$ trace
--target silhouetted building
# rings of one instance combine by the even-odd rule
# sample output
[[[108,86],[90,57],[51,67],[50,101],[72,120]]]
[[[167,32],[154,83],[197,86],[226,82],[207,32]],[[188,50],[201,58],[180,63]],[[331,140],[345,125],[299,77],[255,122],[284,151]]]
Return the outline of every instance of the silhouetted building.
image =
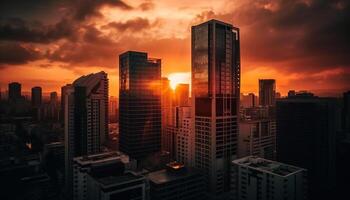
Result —
[[[276,96],[275,98],[276,88],[276,84],[274,79],[259,79],[259,101],[261,106],[274,106],[276,102]]]
[[[195,167],[204,170],[206,179],[208,195],[212,198],[220,198],[226,195],[229,190],[230,178],[230,162],[236,158],[237,154],[238,126],[237,117],[239,105],[240,91],[240,48],[239,29],[229,24],[215,20],[209,21],[192,27],[192,97],[193,114],[192,121],[195,138]]]
[[[8,97],[9,101],[16,101],[22,99],[21,92],[21,84],[17,82],[13,82],[8,85],[9,89],[8,87]]]
[[[336,139],[336,133],[339,129],[338,124],[339,116],[336,99],[328,98],[322,98],[316,97],[309,93],[299,94],[283,99],[277,100],[277,160],[281,162],[290,164],[302,167],[308,169],[308,177],[310,193],[310,199],[327,199],[332,198],[331,192],[334,188],[335,184],[335,161]]]
[[[155,200],[179,200],[177,199],[186,200],[200,200],[204,199],[204,195],[205,187],[204,179],[202,175],[199,171],[192,168],[187,168],[182,164],[173,162],[168,164],[167,165],[166,169],[161,170],[149,173],[147,177],[150,183],[150,199]]]
[[[50,103],[55,104],[57,104],[58,103],[58,99],[57,92],[50,92]]]
[[[240,106],[244,108],[249,108],[253,107],[258,106],[258,98],[254,93],[250,93],[247,95],[241,94],[240,97]]]
[[[102,150],[102,145],[105,143],[108,136],[108,81],[107,74],[103,71],[101,72],[81,77],[74,81],[72,85],[67,85],[64,89],[63,98],[64,96],[64,110],[65,154],[66,176],[66,186],[68,190],[72,190],[73,168],[73,157],[88,155],[98,153]],[[71,191],[67,194],[70,195]]]
[[[175,106],[189,106],[189,84],[178,84],[175,89]]]
[[[239,125],[239,138],[238,145],[239,147],[238,152],[238,156],[240,157],[251,156],[249,155],[258,156],[267,159],[271,160],[275,160],[276,148],[276,123],[275,119],[269,118],[265,118],[261,119],[250,119],[240,120]]]
[[[174,115],[173,106],[173,99],[174,95],[173,91],[170,86],[170,81],[166,78],[163,77],[161,81],[161,119],[162,123],[161,124],[162,128],[161,139],[161,150],[164,151],[171,153],[169,151],[170,148],[169,143],[171,143],[171,136],[172,132],[171,128],[167,128],[172,125],[173,125],[173,113]]]
[[[115,170],[100,170],[90,172],[87,178],[88,185],[87,190],[88,191],[87,196],[87,200],[148,200],[148,187],[147,182],[144,176],[138,175],[131,172],[126,172],[122,174]]]
[[[345,134],[349,139],[350,137],[350,91],[348,91],[343,94],[343,101],[342,118],[342,129]]]
[[[265,200],[302,200],[307,199],[307,172],[305,169],[281,163],[257,157],[253,156],[250,156],[232,161],[232,171],[231,175],[233,180],[231,184],[232,190],[232,194],[231,199],[236,200],[258,200],[256,199]]]
[[[31,90],[31,102],[33,107],[39,108],[41,106],[42,102],[42,88],[40,87],[33,87]]]
[[[161,143],[161,59],[151,59],[147,57],[147,53],[129,51],[119,55],[119,103],[120,115],[119,119],[120,131],[120,150],[134,158],[138,159],[142,159],[153,153],[160,151]]]
[[[93,172],[104,172],[108,173],[108,171],[114,171],[118,173],[123,174],[125,169],[130,170],[136,168],[136,161],[131,160],[127,155],[122,154],[118,152],[108,152],[106,153],[96,154],[87,156],[83,156],[74,158],[74,168],[73,195],[73,200],[85,200],[89,199],[88,196],[88,173]]]
[[[118,122],[118,98],[114,96],[111,96],[109,99],[109,117],[110,123],[114,123]]]

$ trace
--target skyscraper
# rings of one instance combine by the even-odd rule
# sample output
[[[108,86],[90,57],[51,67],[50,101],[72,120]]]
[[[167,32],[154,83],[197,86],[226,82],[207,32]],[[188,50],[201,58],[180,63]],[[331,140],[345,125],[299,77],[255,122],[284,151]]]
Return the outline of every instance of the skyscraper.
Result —
[[[277,161],[302,167],[308,169],[308,175],[310,199],[327,199],[332,198],[331,193],[335,185],[335,172],[336,174],[335,164],[336,132],[340,129],[338,120],[340,119],[337,109],[337,103],[336,99],[328,98],[322,98],[316,97],[309,93],[298,93],[297,95],[278,100],[276,110],[276,120],[277,130],[276,134],[277,142]]]
[[[17,82],[13,82],[8,85],[9,86],[8,93],[8,97],[9,101],[14,101],[18,100],[22,98],[21,95],[21,84]]]
[[[188,106],[189,104],[189,84],[178,84],[175,89],[175,105],[178,106]]]
[[[37,107],[37,108],[40,107],[41,103],[42,105],[42,88],[37,86],[38,87],[33,87],[31,90],[31,98],[32,106]]]
[[[237,157],[237,137],[238,133],[237,114],[239,106],[240,84],[240,50],[239,29],[229,24],[215,20],[211,20],[206,22],[192,27],[192,105],[194,109],[192,113],[193,124],[193,128],[195,135],[195,167],[202,169],[205,173],[209,194],[211,198],[220,198],[229,192],[230,176],[230,163]]]
[[[169,145],[170,138],[168,137],[169,135],[169,131],[171,131],[168,127],[173,124],[173,112],[174,114],[173,107],[173,98],[174,94],[173,91],[170,86],[170,82],[168,78],[164,77],[163,77],[161,81],[161,117],[162,125],[161,123],[162,128],[161,139],[161,150],[164,151],[169,151],[170,148]]]
[[[71,84],[62,87],[64,103],[64,114],[65,150],[66,180],[66,186],[68,189],[68,195],[71,195],[72,185],[72,174],[73,158],[79,156],[94,154],[100,152],[105,141],[108,135],[108,81],[107,74],[102,71],[98,73],[80,77]]]
[[[120,115],[119,119],[120,129],[120,150],[133,158],[140,160],[156,152],[160,152],[161,140],[161,59],[149,59],[147,53],[139,52],[129,51],[119,55],[119,101]]]
[[[261,106],[274,106],[276,101],[275,99],[276,91],[276,87],[275,80],[273,79],[259,79],[259,101]]]

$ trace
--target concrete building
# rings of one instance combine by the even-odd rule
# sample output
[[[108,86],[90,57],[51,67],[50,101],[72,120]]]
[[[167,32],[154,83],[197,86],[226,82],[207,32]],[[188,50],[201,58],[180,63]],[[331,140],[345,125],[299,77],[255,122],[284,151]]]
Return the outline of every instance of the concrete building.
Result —
[[[37,86],[31,89],[31,102],[33,107],[39,108],[42,104],[42,88]]]
[[[276,84],[274,79],[259,79],[259,104],[262,106],[275,106],[276,100],[276,96],[275,98],[276,92]]]
[[[93,171],[89,173],[87,180],[88,184],[88,200],[148,200],[148,185],[145,177],[140,175],[136,175],[132,172],[128,172],[121,174],[115,171],[103,172],[105,171],[95,172]]]
[[[119,55],[119,103],[120,115],[119,119],[120,131],[119,146],[121,151],[139,160],[143,160],[147,157],[160,151],[161,149],[161,60],[148,58],[147,53],[139,52],[129,51]]]
[[[136,160],[131,160],[128,156],[123,154],[119,152],[108,152],[106,153],[96,154],[87,156],[83,156],[74,158],[74,162],[73,166],[74,166],[73,197],[74,200],[88,200],[88,188],[87,184],[88,180],[88,173],[93,171],[97,172],[98,171],[103,171],[107,173],[109,170],[116,171],[121,171],[122,174],[126,168],[126,170],[131,170],[136,168]]]
[[[13,83],[9,83],[8,88],[8,99],[10,102],[14,102],[19,100],[22,99],[21,88],[21,84],[17,82],[11,82]]]
[[[150,187],[150,199],[155,200],[202,200],[204,197],[205,185],[203,177],[200,172],[192,168],[187,168],[182,164],[173,162],[175,163],[169,163],[165,169],[149,173],[146,177],[149,181]]]
[[[228,195],[230,180],[230,162],[237,158],[238,124],[237,117],[238,113],[240,93],[240,48],[239,29],[229,24],[215,20],[212,20],[192,27],[192,94],[191,96],[193,109],[192,116],[192,124],[195,136],[195,167],[203,170],[207,186],[207,190],[209,198],[221,199]]]
[[[231,179],[232,199],[243,200],[254,200],[258,199],[263,200],[303,200],[307,198],[306,174],[307,174],[305,169],[281,163],[257,157],[253,156],[250,156],[232,161]]]
[[[65,86],[62,90],[64,93],[62,94],[64,101],[64,114],[65,154],[66,183],[67,195],[71,196],[72,192],[73,166],[73,158],[75,157],[95,154],[101,152],[103,145],[108,137],[108,81],[107,74],[102,71],[98,73],[83,76],[76,80],[70,85]]]

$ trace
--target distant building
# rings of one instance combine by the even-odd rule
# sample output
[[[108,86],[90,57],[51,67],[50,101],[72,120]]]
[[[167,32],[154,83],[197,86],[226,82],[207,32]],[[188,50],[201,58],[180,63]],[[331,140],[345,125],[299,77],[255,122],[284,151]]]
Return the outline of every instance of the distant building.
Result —
[[[276,123],[275,119],[270,118],[264,118],[266,119],[261,119],[241,120],[239,124],[239,132],[240,130],[239,138],[239,142],[238,157],[243,157],[251,155],[261,157],[266,159],[275,160],[276,148]]]
[[[205,187],[204,179],[202,175],[199,171],[192,168],[185,168],[182,164],[178,163],[169,163],[165,169],[153,172],[150,173],[146,176],[150,183],[150,199],[155,200],[175,200],[179,199],[184,200],[200,200],[204,199],[204,195]]]
[[[109,97],[109,117],[110,123],[114,123],[118,122],[118,98],[114,96],[110,96],[112,97]]]
[[[31,90],[31,102],[33,107],[39,108],[42,104],[42,88],[37,86],[38,87],[33,87]]]
[[[232,194],[231,199],[238,200],[254,200],[258,199],[263,200],[302,200],[307,199],[307,178],[306,180],[307,172],[305,169],[281,163],[257,157],[253,156],[250,156],[232,161],[232,169],[231,176],[232,184],[231,182]]]
[[[13,101],[12,102],[22,99],[21,90],[21,84],[17,82],[13,82],[8,85],[8,97],[9,101]]]
[[[148,187],[147,182],[144,176],[138,175],[131,172],[126,172],[120,175],[120,172],[114,170],[104,171],[106,170],[94,171],[90,172],[87,178],[88,185],[87,188],[87,199],[90,200],[148,200]]]
[[[281,162],[290,164],[302,167],[308,170],[309,189],[310,199],[316,199],[323,198],[327,199],[332,198],[332,192],[335,186],[335,175],[336,171],[335,164],[336,134],[339,129],[339,113],[336,99],[315,97],[310,93],[301,93],[282,99],[277,101],[277,154],[277,160]]]
[[[276,92],[276,84],[274,79],[259,79],[259,101],[261,106],[274,106],[276,101],[276,96],[275,98]]]
[[[195,167],[200,169],[205,172],[204,176],[207,184],[207,193],[209,198],[216,199],[221,199],[228,195],[230,180],[230,162],[237,157],[238,125],[238,115],[240,92],[240,42],[239,29],[229,24],[215,20],[211,20],[206,22],[192,27],[192,94],[191,96],[193,109],[192,116],[192,121],[195,138]]]
[[[248,108],[258,106],[258,98],[254,93],[250,93],[247,95],[241,94],[240,97],[240,106],[244,108]]]
[[[66,178],[66,186],[69,191],[72,187],[73,171],[73,157],[95,154],[101,152],[102,146],[106,142],[108,135],[108,81],[107,74],[103,71],[98,73],[80,77],[71,84],[62,88],[64,93],[62,94],[64,101],[64,114],[65,150]],[[70,195],[71,191],[67,193]]]
[[[121,151],[139,160],[142,160],[148,156],[160,151],[161,149],[161,59],[149,59],[147,53],[139,52],[129,51],[119,55],[119,102],[120,115],[119,120],[119,127],[120,132],[119,136],[119,147]]]
[[[73,198],[75,200],[85,200],[89,199],[88,190],[88,173],[93,172],[104,172],[108,173],[108,171],[114,171],[118,173],[123,174],[125,169],[131,170],[136,168],[136,161],[131,160],[127,155],[122,154],[118,152],[109,152],[107,153],[96,154],[92,155],[79,157],[74,158],[74,174],[73,189],[74,193]]]
[[[173,117],[174,113],[173,106],[173,101],[174,93],[170,86],[170,82],[168,78],[163,77],[161,81],[161,124],[162,128],[161,132],[161,150],[164,151],[168,151],[170,154],[169,149],[171,149],[171,146],[169,146],[171,143],[171,139],[173,131],[173,130],[168,127],[173,125]]]
[[[175,106],[189,106],[189,84],[178,84],[175,89]]]

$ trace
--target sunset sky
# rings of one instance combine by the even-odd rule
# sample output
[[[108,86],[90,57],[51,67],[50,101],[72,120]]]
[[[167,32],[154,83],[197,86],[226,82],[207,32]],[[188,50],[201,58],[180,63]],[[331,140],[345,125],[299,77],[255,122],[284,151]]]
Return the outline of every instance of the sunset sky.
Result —
[[[277,90],[285,95],[289,89],[313,91],[317,94],[336,94],[350,89],[350,2],[345,0],[233,0],[157,0],[51,0],[2,0],[0,4],[0,85],[2,91],[6,90],[8,82],[17,81],[21,83],[24,91],[29,91],[32,86],[41,86],[45,92],[55,91],[59,92],[62,85],[70,83],[81,75],[104,70],[108,73],[110,82],[110,95],[118,95],[118,54],[128,50],[149,52],[149,57],[162,58],[162,76],[179,77],[185,82],[189,82],[191,65],[190,38],[190,27],[212,18],[225,21],[239,27],[241,32],[242,93],[257,92],[258,78],[275,78],[277,82]]]

